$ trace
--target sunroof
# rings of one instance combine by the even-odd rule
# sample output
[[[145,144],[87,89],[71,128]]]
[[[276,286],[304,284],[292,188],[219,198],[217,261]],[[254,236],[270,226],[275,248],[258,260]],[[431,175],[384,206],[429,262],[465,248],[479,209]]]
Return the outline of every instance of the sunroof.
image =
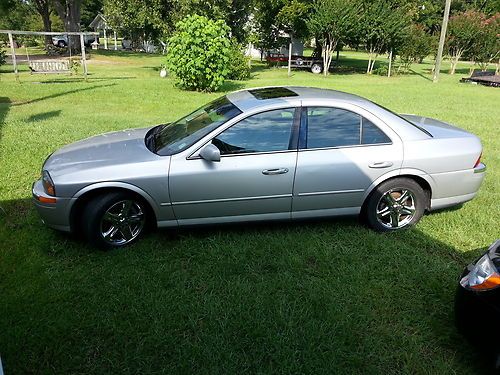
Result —
[[[291,97],[298,96],[298,94],[285,87],[272,87],[270,88],[264,88],[249,90],[250,93],[256,97],[254,98],[261,100],[278,98],[285,97]]]

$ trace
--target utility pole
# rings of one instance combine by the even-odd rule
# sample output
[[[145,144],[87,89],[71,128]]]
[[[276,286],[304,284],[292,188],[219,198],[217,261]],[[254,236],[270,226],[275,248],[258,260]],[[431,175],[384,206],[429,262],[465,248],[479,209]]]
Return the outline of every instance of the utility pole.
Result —
[[[446,0],[445,7],[444,15],[442,25],[440,37],[438,51],[435,64],[433,80],[434,83],[438,82],[441,65],[442,58],[447,29],[451,3],[451,0]]]

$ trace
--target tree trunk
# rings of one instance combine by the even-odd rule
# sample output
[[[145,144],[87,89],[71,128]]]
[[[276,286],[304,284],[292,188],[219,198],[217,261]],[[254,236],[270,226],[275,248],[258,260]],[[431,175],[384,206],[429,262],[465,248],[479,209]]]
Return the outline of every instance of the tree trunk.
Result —
[[[461,56],[463,52],[458,50],[454,56],[452,56],[451,63],[451,68],[450,73],[451,75],[455,74],[457,65]]]
[[[388,77],[392,76],[391,75],[392,61],[393,52],[392,48],[391,48],[389,56],[389,62],[388,73]]]
[[[49,5],[49,1],[47,0],[35,0],[34,2],[35,8],[40,15],[42,19],[44,27],[44,31],[49,32],[51,32],[51,25]],[[52,43],[52,37],[49,35],[45,35],[45,46],[51,45]]]
[[[81,8],[82,0],[54,0],[53,4],[59,17],[60,17],[64,25],[65,31],[70,32],[80,32]],[[79,36],[73,35],[68,37],[68,48],[75,52],[80,52],[81,48],[80,47]]]
[[[323,71],[325,78],[329,73],[329,69],[331,64],[333,51],[336,49],[337,45],[337,41],[332,41],[330,38],[329,41],[324,43],[323,46],[323,64]]]

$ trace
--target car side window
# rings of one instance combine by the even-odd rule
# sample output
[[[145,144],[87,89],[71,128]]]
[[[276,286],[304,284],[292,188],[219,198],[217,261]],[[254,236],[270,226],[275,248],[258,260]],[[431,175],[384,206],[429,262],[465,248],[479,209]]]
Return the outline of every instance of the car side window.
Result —
[[[387,143],[391,143],[391,139],[381,130],[374,124],[370,121],[363,117],[362,122],[362,129],[361,144],[374,144]]]
[[[211,141],[221,151],[221,155],[279,151],[288,150],[294,117],[295,112],[295,108],[289,108],[285,109],[272,110],[250,116],[237,123],[224,131]]]
[[[343,109],[331,107],[307,107],[307,133],[306,148],[310,149],[317,148],[325,148],[334,147],[353,146],[365,144],[390,143],[390,139],[375,125],[372,122],[353,112]]]
[[[343,109],[330,107],[309,107],[307,110],[307,148],[321,148],[345,146],[356,145],[360,145],[360,138],[361,116],[352,112]]]

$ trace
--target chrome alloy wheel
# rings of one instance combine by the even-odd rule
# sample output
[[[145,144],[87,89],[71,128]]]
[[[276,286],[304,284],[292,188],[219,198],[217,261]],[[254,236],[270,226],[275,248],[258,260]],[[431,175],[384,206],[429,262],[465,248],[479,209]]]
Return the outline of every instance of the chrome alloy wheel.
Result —
[[[409,224],[415,216],[416,209],[415,205],[416,199],[414,194],[409,189],[395,188],[384,193],[378,202],[376,214],[378,222],[387,228],[394,229],[401,228]]]
[[[122,200],[112,205],[103,215],[100,225],[101,235],[105,242],[111,245],[124,245],[134,240],[143,230],[145,223],[145,215],[142,207],[138,202],[131,200]]]

